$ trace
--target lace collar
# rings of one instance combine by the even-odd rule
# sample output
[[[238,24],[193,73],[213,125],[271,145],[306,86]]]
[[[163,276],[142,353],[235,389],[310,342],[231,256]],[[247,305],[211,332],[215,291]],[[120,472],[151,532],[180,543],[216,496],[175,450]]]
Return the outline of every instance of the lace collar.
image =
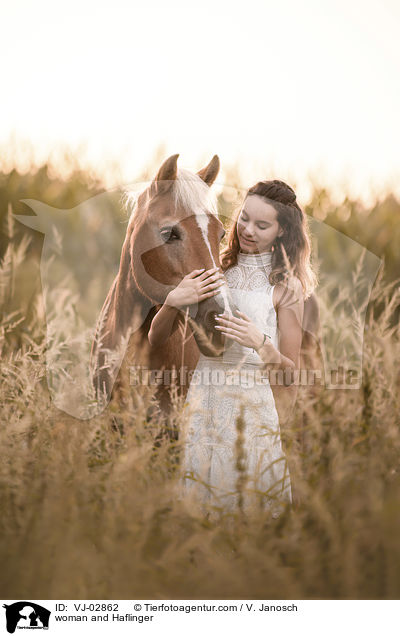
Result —
[[[237,263],[241,265],[254,266],[259,267],[263,267],[270,266],[272,261],[272,251],[265,252],[259,253],[246,253],[239,251]]]

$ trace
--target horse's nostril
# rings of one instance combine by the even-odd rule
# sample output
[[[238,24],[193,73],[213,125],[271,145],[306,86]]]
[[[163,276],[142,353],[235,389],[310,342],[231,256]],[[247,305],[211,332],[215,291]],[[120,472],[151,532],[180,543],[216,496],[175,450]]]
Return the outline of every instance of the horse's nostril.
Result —
[[[217,315],[217,311],[208,311],[206,315],[204,321],[204,325],[206,329],[211,330],[215,327],[216,324],[215,317]]]

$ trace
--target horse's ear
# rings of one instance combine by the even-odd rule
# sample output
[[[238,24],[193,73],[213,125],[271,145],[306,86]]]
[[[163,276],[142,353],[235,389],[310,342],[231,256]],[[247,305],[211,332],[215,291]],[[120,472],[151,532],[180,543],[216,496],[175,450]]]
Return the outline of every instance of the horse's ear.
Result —
[[[220,167],[220,163],[218,155],[214,155],[214,156],[208,165],[197,173],[200,177],[207,185],[211,186],[214,182],[218,174]]]
[[[156,193],[164,192],[169,189],[172,184],[177,178],[177,160],[180,154],[175,154],[168,158],[161,166],[156,176],[151,185]]]

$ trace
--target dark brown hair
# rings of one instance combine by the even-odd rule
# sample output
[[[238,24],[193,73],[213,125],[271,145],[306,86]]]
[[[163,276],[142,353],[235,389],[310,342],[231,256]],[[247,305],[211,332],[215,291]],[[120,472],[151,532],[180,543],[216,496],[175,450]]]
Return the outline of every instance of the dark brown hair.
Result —
[[[277,213],[277,220],[283,231],[282,236],[276,238],[273,246],[272,261],[272,267],[269,279],[271,285],[288,280],[291,276],[295,276],[301,281],[305,299],[312,293],[317,283],[317,278],[310,263],[311,247],[307,219],[297,202],[294,190],[281,180],[260,181],[247,191],[245,199],[250,196],[255,195],[262,197],[268,203],[274,207]],[[224,272],[228,267],[236,264],[240,247],[237,231],[237,223],[242,207],[241,205],[228,234],[227,246],[221,253],[221,264]]]

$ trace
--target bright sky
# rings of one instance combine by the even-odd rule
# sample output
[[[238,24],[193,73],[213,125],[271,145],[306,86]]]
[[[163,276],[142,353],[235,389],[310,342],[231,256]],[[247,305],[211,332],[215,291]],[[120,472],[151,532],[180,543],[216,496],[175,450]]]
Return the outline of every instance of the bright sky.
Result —
[[[282,178],[305,191],[310,173],[321,183],[346,186],[355,195],[391,187],[400,190],[400,154],[400,6],[397,0],[201,0],[140,0],[71,0],[63,3],[52,0],[12,0],[1,9],[2,36],[0,42],[2,73],[0,108],[0,144],[18,148],[19,140],[30,139],[37,160],[45,159],[62,142],[79,151],[96,170],[111,169],[113,162],[120,162],[119,182],[133,182],[161,144],[165,144],[162,159],[178,151],[182,167],[197,169],[217,152],[224,167],[237,161],[247,187],[260,178]]]

